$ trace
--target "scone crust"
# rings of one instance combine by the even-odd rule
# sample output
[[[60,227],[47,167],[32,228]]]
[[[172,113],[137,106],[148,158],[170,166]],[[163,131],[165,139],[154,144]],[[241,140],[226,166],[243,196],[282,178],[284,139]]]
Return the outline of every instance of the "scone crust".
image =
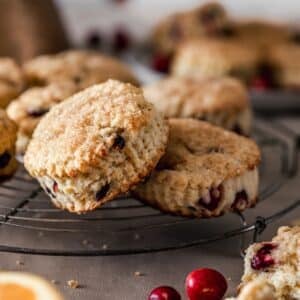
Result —
[[[234,112],[243,110],[249,107],[249,102],[246,88],[237,80],[233,78],[207,79],[202,79],[194,77],[170,77],[144,87],[144,94],[147,100],[153,103],[166,117],[180,118],[184,117],[197,118],[201,118],[204,114],[209,113],[225,111],[230,111]]]
[[[5,111],[1,109],[0,110],[0,157],[4,154],[9,155],[10,159],[7,161],[6,166],[3,166],[0,170],[0,181],[3,177],[4,178],[13,174],[17,167],[17,162],[15,158],[15,147],[17,132],[17,127],[15,123],[11,120],[8,117]]]
[[[5,108],[11,100],[18,96],[25,87],[24,77],[20,67],[10,58],[0,58],[0,108]]]
[[[245,258],[245,271],[242,280],[241,289],[250,282],[258,279],[267,281],[267,282],[275,287],[276,299],[282,300],[287,299],[299,299],[300,295],[299,275],[300,273],[300,226],[288,227],[287,225],[279,228],[277,235],[273,238],[271,242],[262,242],[251,245],[247,250]],[[254,270],[251,266],[251,261],[254,255],[265,245],[273,245],[270,254],[274,262],[274,264],[259,270]]]
[[[78,86],[72,81],[63,81],[50,84],[44,87],[33,87],[27,90],[7,106],[7,113],[10,118],[18,124],[18,133],[17,152],[22,153],[24,152],[34,130],[42,118],[51,108],[78,91]]]
[[[93,51],[83,50],[70,50],[54,55],[44,55],[33,59],[24,64],[24,72],[28,82],[32,85],[45,85],[54,82],[65,80],[72,80],[79,85],[80,89],[83,89],[95,84],[101,83],[109,79],[114,79],[131,83],[136,85],[139,83],[127,65],[113,58]]]
[[[259,59],[257,51],[253,48],[243,45],[234,39],[225,40],[225,39],[204,38],[200,39],[183,42],[176,52],[174,60],[172,64],[172,74],[180,76],[185,75],[194,75],[208,77],[213,77],[229,75],[233,72],[241,70],[249,73],[249,77],[256,71],[256,67]]]
[[[125,84],[117,81],[109,80],[108,82],[88,88],[57,105],[42,119],[35,131],[24,158],[25,166],[32,176],[37,177],[44,187],[52,187],[53,182],[57,183],[61,192],[52,198],[55,204],[71,211],[81,212],[94,209],[122,192],[127,192],[129,188],[137,183],[153,169],[164,152],[168,137],[168,127],[166,123],[151,103],[145,101],[141,90],[129,84]],[[95,194],[109,183],[109,192],[96,202]]]
[[[170,213],[193,217],[211,217],[220,215],[227,211],[232,211],[231,206],[227,207],[218,207],[212,211],[205,209],[197,204],[199,199],[203,193],[221,185],[225,182],[247,174],[247,172],[254,172],[254,178],[257,182],[257,167],[260,161],[260,152],[255,142],[205,122],[192,119],[169,119],[170,131],[170,137],[166,152],[160,161],[156,169],[151,174],[150,178],[144,183],[139,185],[134,192],[138,198],[150,204]],[[255,181],[254,188],[255,192],[253,197],[250,201],[249,205],[254,205],[257,199],[256,191],[257,187]]]

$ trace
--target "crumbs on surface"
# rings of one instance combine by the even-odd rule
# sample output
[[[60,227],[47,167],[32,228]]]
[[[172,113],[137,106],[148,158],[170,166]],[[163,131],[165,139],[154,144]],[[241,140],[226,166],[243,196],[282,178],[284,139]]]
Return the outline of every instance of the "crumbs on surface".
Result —
[[[67,284],[69,287],[74,289],[79,288],[79,282],[77,280],[71,279],[72,280],[68,280],[67,283]]]

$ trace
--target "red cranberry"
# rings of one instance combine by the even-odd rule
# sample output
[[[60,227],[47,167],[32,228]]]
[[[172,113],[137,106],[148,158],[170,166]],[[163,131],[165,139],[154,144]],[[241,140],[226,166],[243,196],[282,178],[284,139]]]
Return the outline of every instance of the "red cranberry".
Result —
[[[27,114],[32,117],[38,117],[42,116],[48,112],[50,110],[46,108],[41,108],[39,109],[29,109],[27,110]]]
[[[227,284],[226,280],[222,274],[215,270],[207,268],[202,268],[204,269],[199,269],[192,272],[187,276],[186,281],[186,291],[188,296],[190,300],[221,300],[226,292],[227,288]]]
[[[126,50],[129,46],[131,42],[131,40],[128,32],[121,28],[120,28],[116,30],[113,37],[113,46],[114,50],[118,52]]]
[[[54,182],[53,185],[53,190],[56,194],[58,191],[58,186],[57,182]]]
[[[11,154],[10,156],[9,152],[5,151],[4,153],[0,155],[0,169],[1,169],[5,168],[8,164],[11,158]]]
[[[169,71],[170,63],[171,61],[170,56],[158,53],[153,56],[152,63],[152,68],[157,71],[160,72],[164,73],[168,73]]]
[[[241,191],[236,193],[235,199],[234,202],[231,207],[233,208],[231,209],[235,209],[239,210],[243,209],[247,207],[248,200],[248,196],[245,190],[243,190]]]
[[[115,138],[113,145],[113,148],[121,149],[120,150],[124,148],[126,143],[125,144],[125,140],[121,135],[117,135]]]
[[[273,265],[274,265],[275,261],[272,256],[271,254],[272,250],[276,248],[277,247],[275,244],[269,243],[265,243],[257,252],[252,258],[251,261],[251,267],[255,270],[259,270],[267,268]]]
[[[255,77],[253,81],[251,85],[252,85],[252,87],[256,90],[266,90],[270,88],[270,85],[267,79],[263,77]]]
[[[219,187],[213,188],[209,191],[209,195],[208,199],[202,198],[199,199],[198,203],[205,208],[211,211],[215,210],[218,206],[220,201],[221,201],[222,195],[223,190],[221,184]]]
[[[148,300],[181,300],[181,297],[179,293],[173,288],[168,286],[160,286],[162,287],[155,288],[150,294],[148,298]]]

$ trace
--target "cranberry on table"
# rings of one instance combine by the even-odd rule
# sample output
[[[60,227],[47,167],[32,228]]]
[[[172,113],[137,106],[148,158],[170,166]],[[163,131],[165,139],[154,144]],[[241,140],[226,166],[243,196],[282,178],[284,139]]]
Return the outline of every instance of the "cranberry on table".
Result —
[[[207,268],[203,268],[190,272],[186,279],[186,291],[188,296],[190,300],[221,300],[225,294],[227,289],[227,284],[226,280],[222,274],[215,270]]]
[[[160,286],[162,287],[158,287],[153,290],[152,291],[149,296],[148,300],[181,300],[181,297],[179,293],[173,288],[168,286]]]
[[[114,33],[113,38],[113,48],[116,52],[120,52],[128,49],[131,43],[131,38],[129,32],[122,28],[118,28]]]

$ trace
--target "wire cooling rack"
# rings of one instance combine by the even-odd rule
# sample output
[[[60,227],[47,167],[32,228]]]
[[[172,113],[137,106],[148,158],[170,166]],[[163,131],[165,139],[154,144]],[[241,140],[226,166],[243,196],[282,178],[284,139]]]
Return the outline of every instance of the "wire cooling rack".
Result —
[[[166,215],[143,204],[128,196],[119,198],[109,203],[97,210],[84,215],[75,215],[54,208],[47,197],[34,180],[29,177],[25,170],[21,167],[14,177],[0,185],[0,251],[34,254],[75,256],[110,255],[132,254],[184,248],[198,245],[239,235],[243,245],[245,233],[252,232],[255,240],[268,224],[287,214],[300,205],[300,201],[295,199],[288,199],[276,210],[272,209],[274,205],[270,205],[271,201],[275,201],[278,193],[283,185],[287,183],[297,170],[297,158],[296,137],[286,129],[279,125],[256,121],[254,136],[262,150],[263,159],[260,172],[261,182],[258,205],[242,214],[231,213],[218,218],[210,219],[190,219]]]

